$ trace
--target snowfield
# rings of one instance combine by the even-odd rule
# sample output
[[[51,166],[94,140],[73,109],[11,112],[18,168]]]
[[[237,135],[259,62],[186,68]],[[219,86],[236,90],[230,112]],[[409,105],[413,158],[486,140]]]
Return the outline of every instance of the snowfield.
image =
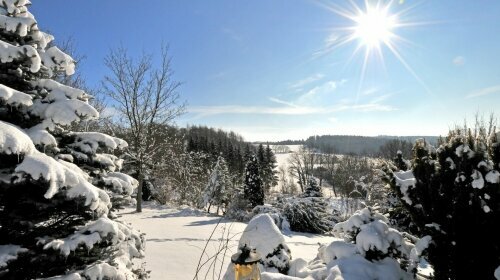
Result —
[[[121,219],[131,224],[135,228],[146,234],[146,256],[144,260],[146,264],[146,270],[151,271],[150,277],[154,280],[194,279],[200,256],[212,232],[217,227],[207,247],[203,261],[207,261],[207,257],[215,255],[221,243],[222,236],[224,232],[224,239],[229,236],[228,250],[226,251],[221,272],[223,276],[230,261],[230,256],[236,252],[239,239],[247,224],[243,223],[223,220],[217,225],[221,217],[207,215],[202,211],[184,207],[177,208],[146,203],[143,207],[143,213],[136,213],[134,208],[126,208],[119,213],[122,217]],[[291,251],[292,258],[302,258],[308,260],[314,259],[318,253],[319,243],[328,244],[337,239],[335,237],[292,232],[284,236],[285,240]],[[215,276],[212,269],[206,279],[218,279],[221,264],[220,259],[217,263]],[[206,268],[199,273],[198,279],[205,279]]]

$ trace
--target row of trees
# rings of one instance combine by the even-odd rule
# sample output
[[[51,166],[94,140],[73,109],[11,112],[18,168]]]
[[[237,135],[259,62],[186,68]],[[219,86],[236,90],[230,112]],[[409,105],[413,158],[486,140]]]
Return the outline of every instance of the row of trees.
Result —
[[[234,211],[243,210],[250,210],[254,207],[264,204],[265,195],[270,193],[271,188],[277,185],[277,179],[275,167],[276,165],[276,159],[273,152],[268,145],[265,149],[261,143],[257,149],[256,153],[249,152],[240,182],[231,178],[230,172],[224,157],[219,156],[210,176],[208,183],[205,188],[203,194],[203,205],[207,207],[209,213],[211,206],[217,205],[217,213],[219,213],[219,208],[222,208],[225,214],[232,201],[240,205],[233,207]]]

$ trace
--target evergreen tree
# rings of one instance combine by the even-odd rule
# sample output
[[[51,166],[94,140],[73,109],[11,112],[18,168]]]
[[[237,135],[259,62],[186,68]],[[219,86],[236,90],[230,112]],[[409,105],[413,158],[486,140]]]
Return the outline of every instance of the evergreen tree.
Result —
[[[127,225],[112,219],[111,210],[114,202],[131,200],[130,195],[137,186],[137,181],[119,171],[122,161],[110,153],[114,149],[125,148],[127,144],[122,140],[101,133],[69,131],[75,123],[99,117],[97,111],[87,103],[91,97],[83,91],[57,82],[54,78],[74,74],[74,60],[51,43],[53,36],[40,31],[32,14],[28,12],[29,1],[1,1],[0,6],[0,220],[0,278],[5,279],[36,279],[65,276],[69,279],[136,279],[146,276],[141,270],[134,270],[131,258],[143,256],[143,237]],[[107,190],[99,189],[96,185],[104,186]]]
[[[257,159],[255,155],[251,155],[249,160],[246,164],[245,171],[244,190],[244,194],[245,198],[249,200],[252,206],[253,207],[264,204],[264,190],[261,179],[260,174],[259,165]]]
[[[321,189],[314,178],[310,178],[304,192],[301,196],[297,198],[293,197],[285,200],[280,207],[290,224],[290,229],[294,231],[317,233],[324,233],[329,232],[332,228],[332,223],[330,215],[327,210],[327,203],[323,196]]]
[[[230,199],[230,195],[232,192],[232,187],[231,180],[227,166],[226,162],[223,157],[219,156],[214,168],[213,169],[208,183],[205,188],[203,196],[204,204],[208,206],[207,211],[209,212],[212,205],[217,205],[217,213],[219,213],[219,207],[226,209]]]
[[[261,166],[262,179],[264,186],[265,192],[269,193],[272,187],[276,186],[278,183],[278,178],[277,174],[278,172],[276,169],[277,165],[277,161],[273,151],[268,144],[263,152],[263,158]],[[260,152],[260,146],[259,149]]]
[[[436,150],[423,140],[417,141],[414,148],[413,167],[410,171],[392,172],[391,186],[399,195],[412,220],[423,234],[432,237],[428,258],[434,269],[435,279],[493,279],[493,275],[500,262],[500,244],[497,239],[500,234],[498,223],[500,216],[500,148],[498,134],[492,133],[489,140],[481,127],[479,133],[473,136],[470,129],[451,133],[447,141]]]
[[[320,186],[319,186],[317,182],[314,178],[310,178],[307,186],[303,194],[301,195],[304,197],[323,197],[322,191]]]
[[[397,155],[393,160],[393,161],[398,170],[404,171],[408,170],[409,167],[406,161],[403,157],[403,153],[399,150],[397,151]]]

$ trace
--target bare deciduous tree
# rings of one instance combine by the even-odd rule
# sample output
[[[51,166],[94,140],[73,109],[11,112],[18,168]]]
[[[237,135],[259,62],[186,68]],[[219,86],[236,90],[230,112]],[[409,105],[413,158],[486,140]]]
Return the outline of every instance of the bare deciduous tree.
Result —
[[[104,78],[103,85],[104,92],[108,94],[115,102],[115,107],[123,119],[121,124],[127,132],[124,137],[129,142],[129,149],[130,163],[134,166],[139,182],[137,194],[137,211],[142,212],[142,186],[146,172],[154,167],[156,159],[156,155],[160,153],[166,143],[161,137],[156,137],[157,127],[168,124],[185,111],[185,103],[179,103],[179,95],[178,90],[180,83],[173,80],[173,71],[171,67],[171,59],[168,55],[168,47],[162,46],[160,59],[154,61],[152,55],[142,54],[136,61],[130,56],[125,48],[121,47],[111,51],[105,59],[105,64],[112,73]]]

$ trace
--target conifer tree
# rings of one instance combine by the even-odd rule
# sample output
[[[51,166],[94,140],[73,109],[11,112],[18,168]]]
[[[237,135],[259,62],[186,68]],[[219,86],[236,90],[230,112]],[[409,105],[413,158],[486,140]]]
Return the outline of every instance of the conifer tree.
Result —
[[[227,166],[226,162],[223,157],[219,156],[210,176],[209,182],[207,184],[204,191],[203,196],[204,204],[208,206],[207,211],[210,212],[211,206],[216,205],[217,207],[217,213],[219,213],[219,207],[226,209],[229,202],[231,193],[232,193],[231,180]]]
[[[62,279],[136,279],[146,276],[142,271],[134,269],[131,258],[143,256],[143,237],[127,225],[113,219],[111,214],[112,202],[131,200],[130,196],[138,182],[126,175],[118,172],[121,166],[121,160],[111,154],[112,150],[125,148],[127,144],[123,140],[94,132],[74,132],[69,130],[73,124],[98,117],[98,112],[87,103],[91,97],[84,91],[58,83],[54,78],[63,75],[73,75],[75,66],[73,59],[51,43],[55,37],[39,30],[36,20],[28,10],[29,0],[0,1],[0,279]],[[107,188],[101,190],[97,185]]]
[[[326,233],[332,229],[332,225],[330,215],[327,211],[327,203],[323,196],[321,189],[314,178],[310,178],[304,192],[297,198],[293,197],[285,200],[282,206],[284,216],[286,216],[292,230],[301,232],[322,233]]]
[[[273,151],[268,144],[264,149],[263,156],[263,164],[261,164],[262,172],[262,176],[265,192],[269,193],[272,187],[276,186],[278,183],[278,179],[276,167],[277,165],[277,161]]]
[[[414,146],[413,167],[410,171],[392,172],[391,186],[399,195],[411,218],[423,235],[432,236],[428,259],[434,269],[435,279],[493,279],[494,270],[500,265],[500,243],[498,243],[500,214],[500,154],[499,133],[495,133],[493,129],[489,138],[483,128],[479,128],[479,133],[473,136],[470,130],[464,130],[451,133],[448,138],[437,150],[421,139]]]
[[[259,165],[257,159],[255,155],[251,155],[249,160],[246,164],[245,170],[244,191],[244,197],[249,200],[252,206],[253,207],[264,204],[264,190],[261,179]]]

